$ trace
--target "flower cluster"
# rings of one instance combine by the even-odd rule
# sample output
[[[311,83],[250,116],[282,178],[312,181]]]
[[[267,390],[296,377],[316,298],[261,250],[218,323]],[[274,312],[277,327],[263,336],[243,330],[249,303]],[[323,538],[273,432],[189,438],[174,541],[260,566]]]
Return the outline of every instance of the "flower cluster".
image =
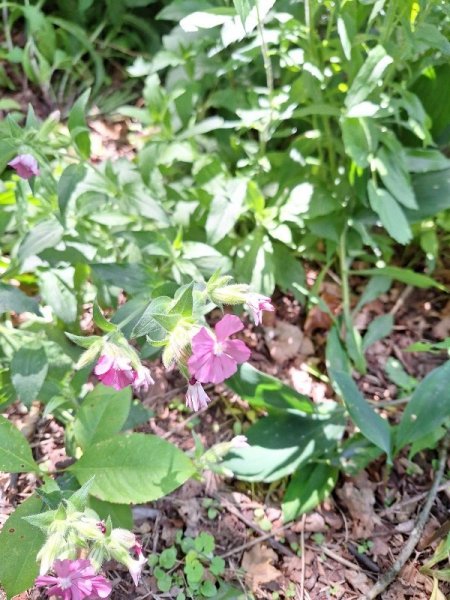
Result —
[[[109,518],[106,523],[102,521],[96,512],[88,508],[81,511],[74,506],[68,499],[55,510],[32,516],[27,518],[31,523],[41,528],[46,534],[46,540],[36,558],[40,564],[40,573],[35,585],[48,587],[47,593],[68,600],[76,600],[106,598],[112,590],[109,582],[98,573],[105,561],[113,559],[127,567],[137,587],[146,560],[136,536],[130,531],[122,528],[112,528]],[[52,570],[56,575],[47,575]],[[82,554],[83,560],[79,559]]]
[[[98,360],[93,372],[103,384],[114,388],[120,390],[130,385],[137,391],[141,391],[146,392],[154,382],[149,370],[146,366],[140,365],[135,369],[132,364],[130,358],[121,354],[120,349],[109,343],[104,349]]]
[[[216,325],[213,330],[205,326],[201,327],[190,322],[180,322],[168,338],[163,356],[163,361],[167,368],[176,363],[185,375],[188,381],[186,404],[193,411],[204,409],[210,401],[207,394],[203,388],[203,384],[219,384],[235,374],[239,365],[247,361],[250,357],[251,352],[244,342],[238,339],[231,339],[232,335],[242,331],[244,325],[240,318],[227,313]],[[100,355],[94,368],[94,373],[103,384],[119,390],[131,385],[135,390],[147,391],[150,385],[154,383],[149,370],[141,364],[137,355],[123,337],[116,344],[109,340],[104,342],[100,350]],[[241,303],[248,307],[257,325],[261,322],[263,311],[273,311],[274,307],[271,303],[270,298],[248,291],[248,286],[238,284],[214,287],[207,292],[213,302],[220,305],[224,303],[234,304]]]

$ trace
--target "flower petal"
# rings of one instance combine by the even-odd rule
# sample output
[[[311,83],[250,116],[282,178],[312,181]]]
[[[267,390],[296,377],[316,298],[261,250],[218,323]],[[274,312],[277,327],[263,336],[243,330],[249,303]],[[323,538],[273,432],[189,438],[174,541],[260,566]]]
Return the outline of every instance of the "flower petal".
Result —
[[[244,327],[244,325],[240,318],[234,315],[227,314],[216,324],[215,329],[216,336],[218,341],[225,341],[228,337],[237,332],[241,331]]]
[[[243,341],[239,340],[228,340],[223,343],[224,351],[227,355],[232,357],[239,365],[250,359],[251,353],[250,349],[246,345]]]

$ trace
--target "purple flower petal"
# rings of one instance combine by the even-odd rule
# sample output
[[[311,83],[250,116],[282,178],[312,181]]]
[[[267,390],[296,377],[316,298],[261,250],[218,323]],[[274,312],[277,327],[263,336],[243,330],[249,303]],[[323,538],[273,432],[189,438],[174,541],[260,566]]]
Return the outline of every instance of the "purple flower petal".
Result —
[[[36,160],[32,155],[28,154],[23,154],[17,156],[7,164],[13,168],[22,179],[28,179],[32,177],[40,174],[38,164]]]
[[[227,355],[232,357],[239,365],[250,359],[251,353],[250,349],[246,345],[243,341],[239,340],[228,340],[223,343],[224,351]]]
[[[244,328],[244,325],[238,316],[227,314],[215,325],[215,332],[217,341],[223,341],[227,339],[231,335],[240,331]]]

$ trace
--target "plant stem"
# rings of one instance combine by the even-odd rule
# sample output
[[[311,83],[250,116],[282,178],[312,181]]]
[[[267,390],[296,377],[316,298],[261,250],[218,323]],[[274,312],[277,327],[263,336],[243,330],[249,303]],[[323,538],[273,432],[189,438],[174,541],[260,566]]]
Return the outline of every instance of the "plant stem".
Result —
[[[348,262],[346,252],[346,240],[347,226],[345,226],[340,238],[339,251],[341,277],[342,293],[342,299],[344,318],[345,325],[347,332],[351,329],[352,325],[350,292],[349,281],[349,273]]]
[[[8,18],[8,9],[6,0],[3,0],[2,5],[2,14],[4,30],[5,39],[8,50],[10,53],[13,49],[13,45],[11,35]]]
[[[259,10],[259,0],[256,0],[255,5],[257,17],[257,27],[261,45],[261,51],[263,59],[263,63],[266,76],[266,82],[268,91],[269,109],[269,116],[268,121],[264,127],[264,129],[261,133],[260,139],[261,145],[261,155],[263,155],[265,151],[273,118],[273,105],[272,107],[274,88],[274,81],[272,64],[269,55],[268,47],[264,36],[264,32]]]

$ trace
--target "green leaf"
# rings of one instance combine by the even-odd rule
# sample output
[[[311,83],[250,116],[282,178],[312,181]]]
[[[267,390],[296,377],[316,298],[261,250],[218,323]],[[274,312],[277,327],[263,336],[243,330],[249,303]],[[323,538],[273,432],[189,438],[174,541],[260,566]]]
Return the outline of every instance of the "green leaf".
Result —
[[[234,8],[235,6],[236,11],[240,18],[243,26],[245,27],[246,20],[255,4],[256,0],[233,0]]]
[[[248,283],[254,291],[270,296],[272,295],[275,287],[275,271],[273,257],[273,246],[271,241],[267,235],[261,230],[257,230],[248,236],[243,242],[238,254],[235,264],[235,273],[237,274],[239,282]]]
[[[74,104],[69,114],[68,123],[68,127],[73,141],[79,152],[83,158],[88,159],[90,156],[90,144],[89,129],[85,118],[86,108],[90,93],[90,88],[82,94]]]
[[[428,217],[433,216],[442,211],[450,208],[450,169],[419,174],[413,177],[413,186],[419,209],[415,210],[408,210],[406,213],[410,222],[418,222]]]
[[[314,413],[316,409],[309,398],[297,392],[292,388],[284,384],[278,379],[259,371],[248,363],[245,363],[239,367],[238,372],[226,381],[226,385],[252,406],[270,411],[271,409],[310,414]]]
[[[274,268],[276,283],[283,292],[291,292],[299,303],[304,304],[305,297],[302,291],[306,286],[306,281],[304,269],[301,262],[288,250],[284,244],[274,243],[273,246],[274,253],[273,254]]]
[[[103,331],[108,333],[117,330],[117,325],[110,322],[105,318],[97,302],[98,301],[94,301],[93,310],[93,315],[94,323]]]
[[[170,313],[175,314],[181,315],[185,317],[191,317],[193,309],[193,283],[191,283],[181,287],[176,294],[174,300],[173,305],[170,310]]]
[[[128,387],[118,391],[110,387],[98,384],[93,391],[87,394],[77,412],[73,427],[75,438],[80,447],[84,450],[91,445],[104,440],[119,432],[126,422],[130,410],[131,402],[131,389]]]
[[[210,206],[206,224],[206,230],[208,241],[211,245],[215,245],[227,235],[233,228],[243,210],[247,189],[247,181],[244,179],[236,179],[228,182],[225,190],[220,189],[214,196]]]
[[[240,479],[248,481],[258,481],[271,482],[291,474],[297,469],[311,461],[334,451],[344,432],[345,426],[341,411],[337,410],[329,415],[301,416],[297,414],[275,413],[261,419],[246,432],[250,447],[232,451],[227,459],[221,465],[230,470]]]
[[[400,244],[406,244],[410,242],[412,238],[412,232],[405,214],[393,196],[386,190],[376,187],[372,181],[369,181],[367,189],[369,200],[371,207],[378,215],[382,224],[388,233]]]
[[[370,279],[361,296],[353,312],[356,315],[362,307],[369,303],[378,298],[389,290],[391,285],[391,279],[387,277],[381,276],[375,276]]]
[[[423,450],[428,449],[435,449],[439,441],[445,436],[447,432],[446,428],[441,426],[430,432],[426,435],[420,438],[413,442],[410,448],[408,455],[408,460],[412,460],[415,455]]]
[[[366,99],[370,93],[374,90],[379,83],[386,68],[393,62],[393,58],[389,56],[381,45],[377,45],[369,51],[363,65],[358,72],[351,85],[346,97],[345,102],[346,107],[350,108]]]
[[[158,297],[150,303],[135,326],[131,335],[133,338],[147,335],[153,340],[160,340],[165,338],[167,334],[176,326],[181,317],[179,314],[168,314],[171,299],[166,297]]]
[[[31,405],[32,401],[37,399],[48,372],[48,363],[46,354],[43,347],[39,346],[23,346],[16,351],[11,362],[11,376],[12,382],[20,400],[27,406]]]
[[[123,528],[131,530],[133,527],[133,516],[131,507],[127,505],[107,502],[91,496],[89,498],[89,507],[96,511],[102,520],[107,520],[110,516],[113,527]]]
[[[402,156],[397,154],[392,150],[382,146],[377,153],[376,157],[372,162],[387,189],[395,198],[398,202],[407,208],[412,209],[417,209],[418,207],[413,188],[407,171],[402,168]]]
[[[58,202],[61,216],[65,218],[68,205],[71,197],[79,183],[83,180],[86,173],[86,169],[84,165],[80,163],[81,164],[71,164],[64,170],[58,182],[57,192],[58,194]]]
[[[0,534],[0,546],[2,550],[2,559],[0,563],[0,582],[8,597],[11,598],[32,587],[39,570],[36,557],[45,540],[44,534],[39,529],[28,523],[23,517],[39,513],[43,508],[43,502],[39,499],[32,496],[19,505],[17,509],[11,514],[4,524]]]
[[[56,316],[65,323],[73,323],[76,321],[78,312],[77,299],[72,286],[63,277],[61,272],[56,270],[39,272],[39,281],[41,293],[45,301],[53,310]]]
[[[67,332],[65,334],[72,342],[78,346],[88,349],[94,344],[99,342],[103,338],[100,336],[90,336],[86,337],[82,336],[78,336]]]
[[[282,505],[284,523],[295,519],[299,516],[310,511],[323,501],[331,492],[334,488],[339,473],[338,469],[325,464],[317,463],[312,463],[297,470],[293,475],[284,495]]]
[[[339,393],[344,401],[351,418],[363,434],[366,437],[387,454],[389,462],[391,460],[391,433],[389,423],[374,411],[364,398],[352,378],[348,373],[331,370],[330,375]]]
[[[386,361],[385,371],[387,376],[394,384],[402,389],[407,392],[411,392],[417,385],[417,380],[406,372],[401,363],[396,359],[391,357]]]
[[[389,266],[385,267],[359,270],[351,273],[362,275],[385,276],[415,287],[424,288],[434,287],[447,292],[447,288],[429,276],[417,273],[409,269],[399,267]]]
[[[362,347],[364,352],[375,342],[382,339],[387,336],[392,332],[393,326],[393,316],[390,314],[385,314],[377,317],[370,323],[366,333],[363,339]]]
[[[396,434],[396,451],[413,442],[425,436],[441,426],[450,415],[450,404],[448,400],[448,390],[450,386],[450,360],[443,365],[435,369],[423,379],[416,389],[407,405]]]
[[[37,224],[25,237],[21,243],[18,252],[18,258],[22,261],[31,256],[37,255],[44,250],[48,248],[53,248],[61,241],[64,231],[62,225],[55,219],[48,219]]]
[[[187,456],[173,445],[155,436],[146,434],[120,434],[88,447],[79,461],[69,469],[82,484],[92,476],[96,476],[90,493],[102,500],[121,504],[146,502],[155,500],[169,493],[178,487],[194,474],[195,470],[194,466]]]
[[[2,416],[0,416],[0,471],[15,473],[38,472],[39,468],[32,456],[31,449],[25,437],[12,423]]]
[[[13,286],[7,285],[0,282],[0,314],[7,312],[16,312],[14,313],[30,312],[36,314],[40,313],[38,302],[35,299],[28,296],[19,289]]]
[[[376,131],[370,123],[370,119],[356,118],[341,118],[341,127],[345,151],[357,166],[363,168],[367,167],[369,163],[368,159],[369,155],[375,151],[377,146],[377,140]]]
[[[405,151],[408,171],[412,173],[426,173],[444,170],[450,168],[450,160],[438,150],[419,148],[406,148]]]
[[[326,352],[326,362],[327,370],[336,370],[350,373],[350,364],[348,356],[343,347],[339,334],[337,326],[333,326],[328,333],[327,337]]]

